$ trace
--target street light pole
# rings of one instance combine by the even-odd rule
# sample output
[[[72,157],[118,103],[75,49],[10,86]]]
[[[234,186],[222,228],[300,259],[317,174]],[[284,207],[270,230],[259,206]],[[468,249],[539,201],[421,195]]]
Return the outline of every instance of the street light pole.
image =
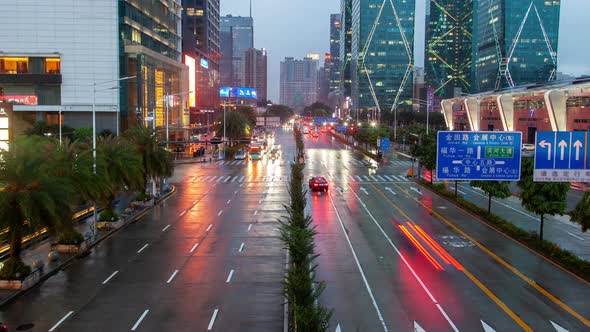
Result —
[[[62,144],[62,110],[60,106],[59,113],[59,141],[60,147]]]

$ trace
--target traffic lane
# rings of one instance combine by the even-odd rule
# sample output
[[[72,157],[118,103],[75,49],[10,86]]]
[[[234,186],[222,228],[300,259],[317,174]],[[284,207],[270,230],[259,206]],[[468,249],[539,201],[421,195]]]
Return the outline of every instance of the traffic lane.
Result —
[[[499,332],[518,329],[518,325],[514,324],[505,313],[476,286],[472,284],[466,276],[454,266],[444,266],[444,270],[437,270],[408,238],[404,236],[398,226],[402,224],[406,226],[407,218],[396,211],[370,186],[366,188],[367,195],[354,183],[343,194],[343,200],[349,207],[351,211],[361,210],[368,216],[367,209],[374,216],[375,222],[369,217],[364,218],[374,233],[371,238],[370,245],[383,247],[374,255],[383,256],[397,273],[390,273],[384,278],[397,294],[408,294],[412,291],[419,300],[408,299],[402,303],[406,308],[414,308],[415,312],[411,316],[416,317],[421,326],[428,330],[452,329],[451,323],[463,331],[478,331],[482,330],[481,320],[498,328]],[[401,259],[387,239],[389,238],[417,275],[412,274],[408,267]],[[448,319],[437,309],[436,305],[440,305]],[[424,308],[432,307],[428,315],[424,315]],[[376,225],[375,220],[383,231]]]
[[[348,245],[335,212],[330,202],[328,194],[318,194],[314,193],[308,196],[309,206],[309,212],[313,219],[313,224],[316,228],[317,234],[315,238],[315,252],[320,256],[315,260],[318,265],[317,270],[316,280],[325,282],[326,287],[319,301],[327,308],[334,309],[330,324],[333,331],[339,325],[344,330],[369,331],[383,331],[384,329],[358,267],[355,262],[351,249]],[[374,293],[377,289],[372,279],[368,283],[372,288],[373,296],[378,295]],[[399,322],[388,317],[386,321],[388,326],[393,322]],[[354,249],[358,250],[359,245],[355,240]],[[365,263],[361,263],[364,269],[368,268]],[[384,290],[379,289],[379,293],[383,294]],[[408,322],[407,316],[404,321]]]
[[[590,314],[590,308],[583,302],[590,294],[590,288],[587,283],[551,263],[545,259],[506,237],[473,216],[462,211],[447,201],[435,195],[425,189],[421,189],[422,194],[410,193],[411,184],[394,185],[401,193],[403,189],[408,194],[399,196],[396,202],[402,205],[402,209],[416,221],[431,220],[422,224],[426,231],[436,235],[450,252],[453,242],[466,244],[465,250],[452,250],[459,261],[477,277],[528,324],[536,330],[553,330],[548,319],[575,330],[583,330],[587,328],[582,322]],[[474,242],[435,216],[428,220],[429,212],[421,205],[417,205],[417,199],[474,240],[476,239],[485,249],[469,245]],[[582,316],[581,320],[568,313],[563,306],[567,306]],[[542,289],[555,297],[555,302],[542,294]],[[448,238],[450,232],[454,238]],[[499,259],[504,260],[505,266]]]
[[[556,243],[561,247],[572,252],[582,259],[590,260],[590,251],[588,248],[588,241],[590,241],[590,233],[582,232],[579,224],[570,222],[565,216],[549,216],[545,216],[544,238],[548,240]],[[528,231],[539,232],[540,216],[527,211],[521,204],[517,198],[511,197],[506,199],[492,199],[492,212],[501,215],[504,219],[509,220],[516,225]],[[485,192],[476,189],[468,185],[459,185],[459,189],[463,197],[483,208],[487,209],[488,201],[488,196]],[[498,212],[500,208],[501,213]]]
[[[161,217],[161,209],[157,208],[150,211],[146,215],[123,230],[110,237],[93,248],[88,255],[74,261],[51,278],[44,282],[42,287],[37,287],[4,308],[3,321],[7,322],[12,326],[33,322],[37,325],[50,327],[59,317],[72,308],[80,307],[101,291],[103,282],[115,271],[122,271],[128,268],[136,258],[137,252],[146,244],[152,242],[161,236],[161,230],[164,223]],[[177,195],[174,195],[165,202],[174,202],[180,199]]]

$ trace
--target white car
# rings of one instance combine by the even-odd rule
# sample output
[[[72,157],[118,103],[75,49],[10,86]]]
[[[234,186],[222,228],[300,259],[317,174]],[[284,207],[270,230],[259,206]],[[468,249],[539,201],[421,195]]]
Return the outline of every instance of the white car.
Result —
[[[534,152],[535,150],[535,145],[533,144],[526,143],[522,144],[522,151],[525,152]]]
[[[242,151],[238,151],[238,153],[237,151],[234,157],[235,160],[242,160],[246,159],[246,152]]]

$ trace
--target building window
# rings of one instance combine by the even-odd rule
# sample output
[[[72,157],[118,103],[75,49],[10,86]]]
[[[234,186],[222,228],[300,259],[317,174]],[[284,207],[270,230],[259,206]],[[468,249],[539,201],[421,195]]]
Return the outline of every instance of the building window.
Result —
[[[0,57],[0,74],[19,74],[28,73],[28,64],[29,60],[28,57]]]
[[[48,74],[60,74],[61,70],[61,59],[59,58],[46,58],[46,66],[45,66],[47,75]]]
[[[141,32],[135,29],[131,29],[131,38],[132,42],[139,44],[141,44],[141,40],[142,40],[141,36]]]

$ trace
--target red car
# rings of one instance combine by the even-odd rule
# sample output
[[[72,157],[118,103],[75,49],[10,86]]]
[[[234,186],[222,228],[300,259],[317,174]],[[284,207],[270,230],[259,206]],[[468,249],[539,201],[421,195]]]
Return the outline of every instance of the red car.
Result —
[[[319,136],[317,132],[316,131],[312,131],[311,134],[312,137],[317,138]]]
[[[311,177],[309,181],[309,187],[311,191],[322,191],[327,192],[329,187],[327,180],[323,177]]]

